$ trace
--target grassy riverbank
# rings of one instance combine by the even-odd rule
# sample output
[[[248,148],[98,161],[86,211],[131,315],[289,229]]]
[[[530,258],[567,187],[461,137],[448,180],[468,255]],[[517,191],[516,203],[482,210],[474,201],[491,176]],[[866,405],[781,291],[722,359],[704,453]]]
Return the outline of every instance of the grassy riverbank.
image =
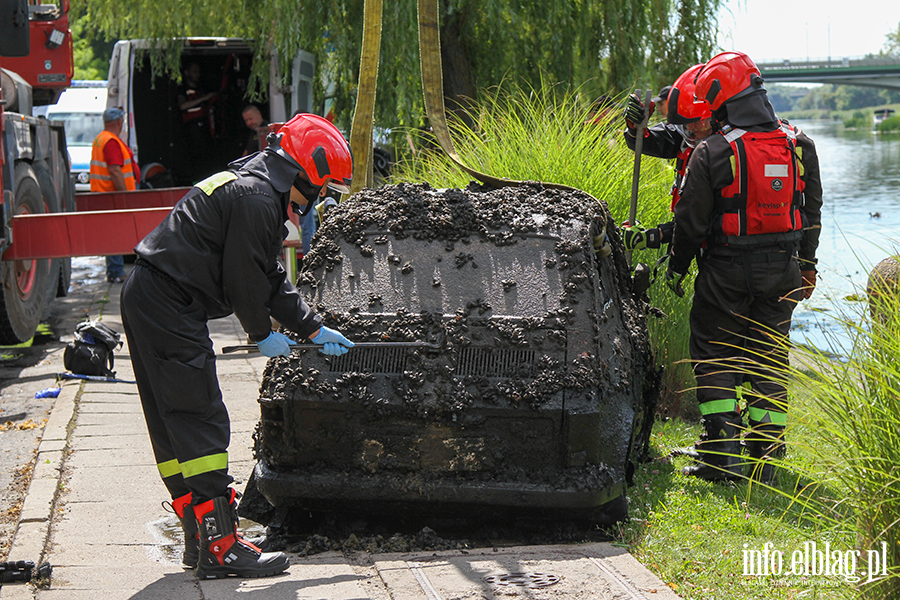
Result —
[[[651,441],[655,459],[641,467],[629,492],[630,518],[618,530],[618,540],[684,598],[692,600],[766,600],[803,598],[832,600],[855,597],[854,585],[840,576],[826,576],[805,568],[809,563],[801,558],[793,574],[791,560],[795,552],[824,548],[825,542],[844,551],[856,548],[852,522],[841,502],[845,495],[821,473],[819,481],[808,478],[808,469],[789,465],[808,465],[816,463],[816,435],[801,424],[789,429],[789,455],[773,490],[745,481],[733,483],[711,483],[680,475],[680,468],[689,463],[687,458],[669,459],[670,450],[688,446],[698,439],[701,427],[676,418],[656,423]],[[811,398],[795,389],[792,415],[799,415],[811,408]],[[783,558],[779,569],[776,550]]]
[[[893,109],[900,115],[900,104],[887,104],[881,106],[859,109],[839,110],[817,109],[790,111],[779,113],[780,117],[785,118],[792,122],[799,120],[819,120],[839,122],[849,129],[854,129],[871,131],[873,127],[873,115],[876,109]]]

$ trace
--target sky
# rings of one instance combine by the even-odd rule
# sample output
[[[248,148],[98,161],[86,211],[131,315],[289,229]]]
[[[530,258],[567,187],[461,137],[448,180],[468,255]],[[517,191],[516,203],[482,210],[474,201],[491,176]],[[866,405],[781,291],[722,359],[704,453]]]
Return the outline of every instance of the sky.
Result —
[[[795,59],[862,56],[869,53],[877,53],[884,46],[886,34],[897,29],[900,24],[900,0],[725,0],[725,6],[719,16],[719,43],[723,50],[745,51],[755,62],[767,62],[772,59]]]

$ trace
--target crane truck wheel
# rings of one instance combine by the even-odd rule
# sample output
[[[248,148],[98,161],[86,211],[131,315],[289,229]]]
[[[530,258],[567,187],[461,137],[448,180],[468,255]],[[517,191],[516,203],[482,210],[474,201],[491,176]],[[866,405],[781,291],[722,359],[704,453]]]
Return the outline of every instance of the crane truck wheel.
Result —
[[[70,165],[66,155],[63,151],[58,151],[57,159],[53,165],[53,175],[52,180],[55,184],[56,197],[59,204],[50,212],[75,212],[75,196],[74,181],[70,175]],[[56,289],[51,286],[51,297],[67,297],[71,281],[71,257],[56,259],[59,263],[59,275]]]
[[[25,342],[32,338],[38,324],[46,301],[50,285],[50,260],[30,260],[0,261],[0,344],[17,344]],[[16,215],[29,214],[41,214],[46,212],[43,195],[36,174],[29,164],[21,162],[16,164],[14,173],[15,195],[12,213]]]
[[[52,168],[47,163],[47,161],[36,161],[32,166],[40,186],[45,212],[50,213],[60,212],[60,202],[56,186],[53,179]],[[52,298],[56,296],[59,285],[61,266],[61,259],[49,259],[49,269],[47,298]]]
[[[74,184],[69,174],[68,162],[62,152],[58,151],[55,161],[48,160],[35,163],[34,168],[43,194],[45,207],[49,213],[68,212],[74,212]],[[71,273],[71,257],[52,259],[50,273],[50,284],[49,299],[66,296],[70,287]]]

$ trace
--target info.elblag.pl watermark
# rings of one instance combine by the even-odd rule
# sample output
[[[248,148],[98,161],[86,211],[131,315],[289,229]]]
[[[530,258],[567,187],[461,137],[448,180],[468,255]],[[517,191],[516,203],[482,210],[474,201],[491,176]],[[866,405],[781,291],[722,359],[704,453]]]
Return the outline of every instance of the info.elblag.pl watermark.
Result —
[[[783,550],[776,548],[775,544],[768,542],[760,548],[754,549],[747,544],[743,544],[743,575],[750,577],[757,576],[761,577],[784,576],[809,579],[815,577],[840,578],[849,583],[869,583],[888,576],[887,558],[888,544],[881,541],[881,548],[862,551],[857,549],[845,550],[832,547],[830,542],[818,543],[814,541],[807,541],[792,550]]]

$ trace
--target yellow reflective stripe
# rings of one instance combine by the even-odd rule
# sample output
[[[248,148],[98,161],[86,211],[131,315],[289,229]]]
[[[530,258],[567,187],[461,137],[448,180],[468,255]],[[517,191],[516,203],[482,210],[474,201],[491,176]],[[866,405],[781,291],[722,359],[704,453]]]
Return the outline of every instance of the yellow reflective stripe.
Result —
[[[736,412],[740,413],[740,408],[735,399],[722,399],[720,400],[716,400],[704,402],[698,405],[702,416],[713,414]]]
[[[90,165],[92,166],[96,166],[104,168],[107,168],[107,163],[103,161],[91,160]]]
[[[219,187],[238,178],[235,172],[227,171],[217,173],[198,183],[195,186],[209,196]]]
[[[797,161],[798,171],[798,176],[803,177],[805,174],[805,167],[802,162],[803,154],[803,149],[799,146],[795,146],[795,152],[799,160]]]
[[[769,423],[780,426],[785,426],[787,417],[786,413],[761,409],[754,407],[748,407],[748,416],[750,420],[756,423]]]
[[[228,463],[228,453],[223,453],[205,456],[187,461],[181,464],[182,475],[186,478],[214,471],[227,469]]]
[[[176,458],[168,461],[161,463],[157,465],[162,478],[167,478],[181,473],[181,468]]]
[[[733,176],[733,180],[737,178],[737,171],[736,158],[733,153],[729,159]]]
[[[111,176],[109,175],[102,175],[94,173],[90,173],[90,179],[102,180],[107,181],[111,181]]]

